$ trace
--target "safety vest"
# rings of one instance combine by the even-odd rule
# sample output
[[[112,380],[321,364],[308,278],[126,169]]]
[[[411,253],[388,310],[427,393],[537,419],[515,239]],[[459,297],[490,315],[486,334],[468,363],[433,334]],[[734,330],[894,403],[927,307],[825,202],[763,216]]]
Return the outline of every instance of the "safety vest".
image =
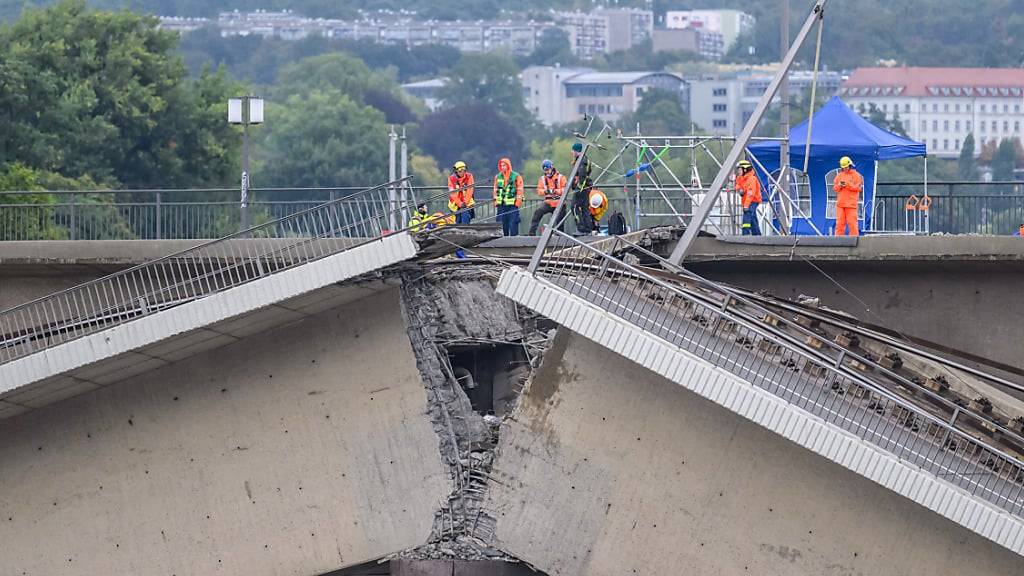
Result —
[[[555,171],[553,177],[549,177],[545,175],[540,176],[539,188],[539,192],[543,197],[545,202],[552,207],[556,207],[562,195],[565,183],[564,176]]]
[[[422,226],[424,221],[427,217],[427,213],[425,212],[416,211],[410,219],[409,222],[409,227],[412,232],[419,232]]]
[[[497,205],[515,205],[517,197],[517,187],[516,183],[519,177],[518,173],[511,170],[507,182],[503,174],[499,173],[496,177]]]
[[[449,202],[454,204],[458,207],[453,210],[465,207],[471,207],[475,205],[474,194],[474,179],[471,173],[465,172],[461,178],[456,173],[449,176],[448,186],[449,190]]]

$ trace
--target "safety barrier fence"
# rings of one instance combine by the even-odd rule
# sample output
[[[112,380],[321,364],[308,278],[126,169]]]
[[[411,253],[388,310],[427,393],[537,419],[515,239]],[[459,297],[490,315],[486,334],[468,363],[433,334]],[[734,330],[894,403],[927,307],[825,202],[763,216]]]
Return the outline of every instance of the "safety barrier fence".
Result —
[[[779,329],[791,321],[747,303],[712,283],[700,282],[700,290],[686,289],[657,277],[606,252],[556,231],[553,236],[570,247],[545,255],[535,273],[572,294],[731,373],[745,381],[811,413],[1016,515],[1024,515],[1024,463],[992,443],[959,428],[978,417],[955,406],[952,419],[943,419],[858,371],[866,360],[810,332]],[[994,434],[1014,434],[1000,426]],[[923,388],[914,387],[911,393],[920,394]]]
[[[910,183],[877,183],[871,229],[888,232],[1005,235],[1014,235],[1024,223],[1024,182],[969,182],[929,183],[914,182]]]
[[[203,239],[221,238],[240,230],[241,210],[233,190],[210,189],[206,190],[99,191],[18,192],[0,193],[0,241],[46,240]],[[303,189],[254,189],[248,207],[251,222],[262,223],[284,218],[355,193],[362,189],[342,188],[307,188]],[[641,213],[656,215],[644,218],[643,225],[678,224],[680,220],[671,216],[672,210],[660,196],[641,199]],[[440,186],[405,186],[407,202],[413,203],[426,198],[432,210],[447,211],[445,194],[448,188]],[[490,183],[485,181],[477,186],[477,218],[493,216],[494,207],[490,199]],[[616,197],[610,194],[608,215],[620,210],[631,223],[637,210],[634,198]],[[544,203],[527,187],[527,197],[522,208],[522,233],[527,233],[532,213]],[[670,201],[683,209],[685,198],[673,197]],[[396,187],[395,197],[401,200],[402,187]]]
[[[401,227],[402,215],[410,212],[411,200],[404,204],[391,198],[389,188],[402,180],[367,189],[251,228],[0,312],[0,364],[46,348],[127,322],[133,319],[221,291],[346,250],[378,238]]]

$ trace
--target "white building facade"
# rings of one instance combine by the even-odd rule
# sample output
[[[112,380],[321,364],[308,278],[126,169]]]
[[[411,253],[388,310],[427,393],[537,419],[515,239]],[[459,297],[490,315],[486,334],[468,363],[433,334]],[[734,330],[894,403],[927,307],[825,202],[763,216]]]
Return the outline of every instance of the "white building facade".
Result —
[[[679,29],[692,28],[711,35],[717,34],[722,45],[722,54],[730,49],[741,35],[753,30],[756,23],[756,18],[749,14],[736,10],[724,10],[670,10],[665,13],[665,27],[669,29]]]
[[[967,134],[973,134],[976,143],[975,152],[980,152],[983,144],[1024,137],[1024,69],[894,67],[890,68],[859,68],[843,83],[840,93],[846,103],[856,110],[873,105],[884,113],[891,120],[899,119],[910,138],[926,143],[929,153],[942,157],[955,157],[959,155]]]
[[[615,121],[637,109],[646,91],[655,88],[666,90],[683,95],[685,86],[683,79],[677,75],[663,72],[597,72],[587,69],[552,66],[534,66],[525,69],[520,75],[526,107],[544,124],[548,126],[580,120],[584,114],[597,115],[608,121]]]

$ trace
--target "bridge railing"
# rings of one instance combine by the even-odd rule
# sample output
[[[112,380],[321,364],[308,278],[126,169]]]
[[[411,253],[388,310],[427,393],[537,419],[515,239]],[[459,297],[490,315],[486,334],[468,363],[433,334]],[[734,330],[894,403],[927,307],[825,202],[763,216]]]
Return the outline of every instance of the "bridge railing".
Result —
[[[1024,182],[950,182],[928,183],[927,189],[923,182],[887,183],[877,183],[874,204],[873,230],[897,232],[920,232],[953,234],[1014,235],[1024,223]],[[921,203],[926,191],[931,203],[927,206]]]
[[[701,284],[702,291],[684,290],[598,248],[556,231],[554,235],[570,247],[545,255],[535,273],[579,298],[732,373],[743,380],[813,414],[1016,515],[1024,515],[1024,463],[992,443],[957,427],[975,417],[956,406],[953,419],[947,421],[862,374],[855,367],[865,360],[817,336],[799,340],[775,326],[785,323],[781,317],[768,313],[757,320],[737,309],[747,305],[731,293],[716,290],[714,284]],[[994,433],[1012,433],[1000,427]]]
[[[8,362],[46,348],[118,325],[127,321],[249,282],[259,278],[352,248],[404,228],[403,215],[409,214],[417,199],[396,200],[390,191],[404,179],[363,190],[224,237],[0,312],[0,363]]]

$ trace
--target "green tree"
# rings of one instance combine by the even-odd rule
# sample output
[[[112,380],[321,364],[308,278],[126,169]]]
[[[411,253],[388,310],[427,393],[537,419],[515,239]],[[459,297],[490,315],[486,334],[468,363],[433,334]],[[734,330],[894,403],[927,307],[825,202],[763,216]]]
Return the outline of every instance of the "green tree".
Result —
[[[509,157],[517,169],[523,156],[524,140],[516,126],[497,112],[493,107],[481,104],[470,104],[457,108],[450,108],[433,113],[422,120],[416,134],[416,142],[421,149],[445,166],[451,166],[457,159],[467,162],[470,171],[476,175],[477,181],[481,181],[497,172],[497,161],[502,157]]]
[[[448,83],[439,92],[439,97],[443,100],[445,108],[459,108],[471,105],[482,105],[491,107],[506,118],[520,125],[532,124],[533,118],[524,106],[523,89],[518,77],[520,71],[514,60],[507,55],[496,53],[480,54],[464,53],[448,74]]]
[[[664,89],[655,88],[645,91],[636,112],[623,118],[621,124],[628,132],[639,122],[644,133],[661,135],[668,134],[689,134],[691,130],[691,120],[683,110],[678,93]]]
[[[960,178],[966,181],[976,181],[978,177],[977,164],[975,156],[975,141],[972,133],[968,133],[963,143],[958,161],[958,174]]]
[[[387,127],[383,113],[369,107],[361,105],[337,89],[315,89],[308,94],[294,94],[281,103],[269,103],[267,110],[268,121],[260,140],[259,169],[254,171],[256,186],[304,187],[363,186],[384,182],[387,178]]]
[[[998,148],[993,156],[991,164],[993,181],[1012,181],[1014,178],[1014,169],[1016,168],[1017,156],[1017,151],[1013,140],[1009,139],[1004,139],[1000,141]]]
[[[559,64],[565,66],[575,65],[578,60],[572,52],[569,36],[567,32],[560,28],[547,28],[542,32],[535,50],[529,56],[519,59],[523,67],[534,65],[552,65]]]
[[[157,20],[125,12],[112,13],[88,10],[82,0],[66,0],[46,9],[26,11],[18,23],[0,30],[0,107],[6,112],[0,116],[0,164],[19,162],[34,169],[75,179],[87,177],[109,186],[189,186],[221,184],[237,148],[229,126],[222,120],[225,97],[235,89],[223,77],[210,73],[192,83],[186,80],[182,60],[174,54],[176,36],[157,29]],[[219,110],[217,121],[211,121],[214,108]]]

